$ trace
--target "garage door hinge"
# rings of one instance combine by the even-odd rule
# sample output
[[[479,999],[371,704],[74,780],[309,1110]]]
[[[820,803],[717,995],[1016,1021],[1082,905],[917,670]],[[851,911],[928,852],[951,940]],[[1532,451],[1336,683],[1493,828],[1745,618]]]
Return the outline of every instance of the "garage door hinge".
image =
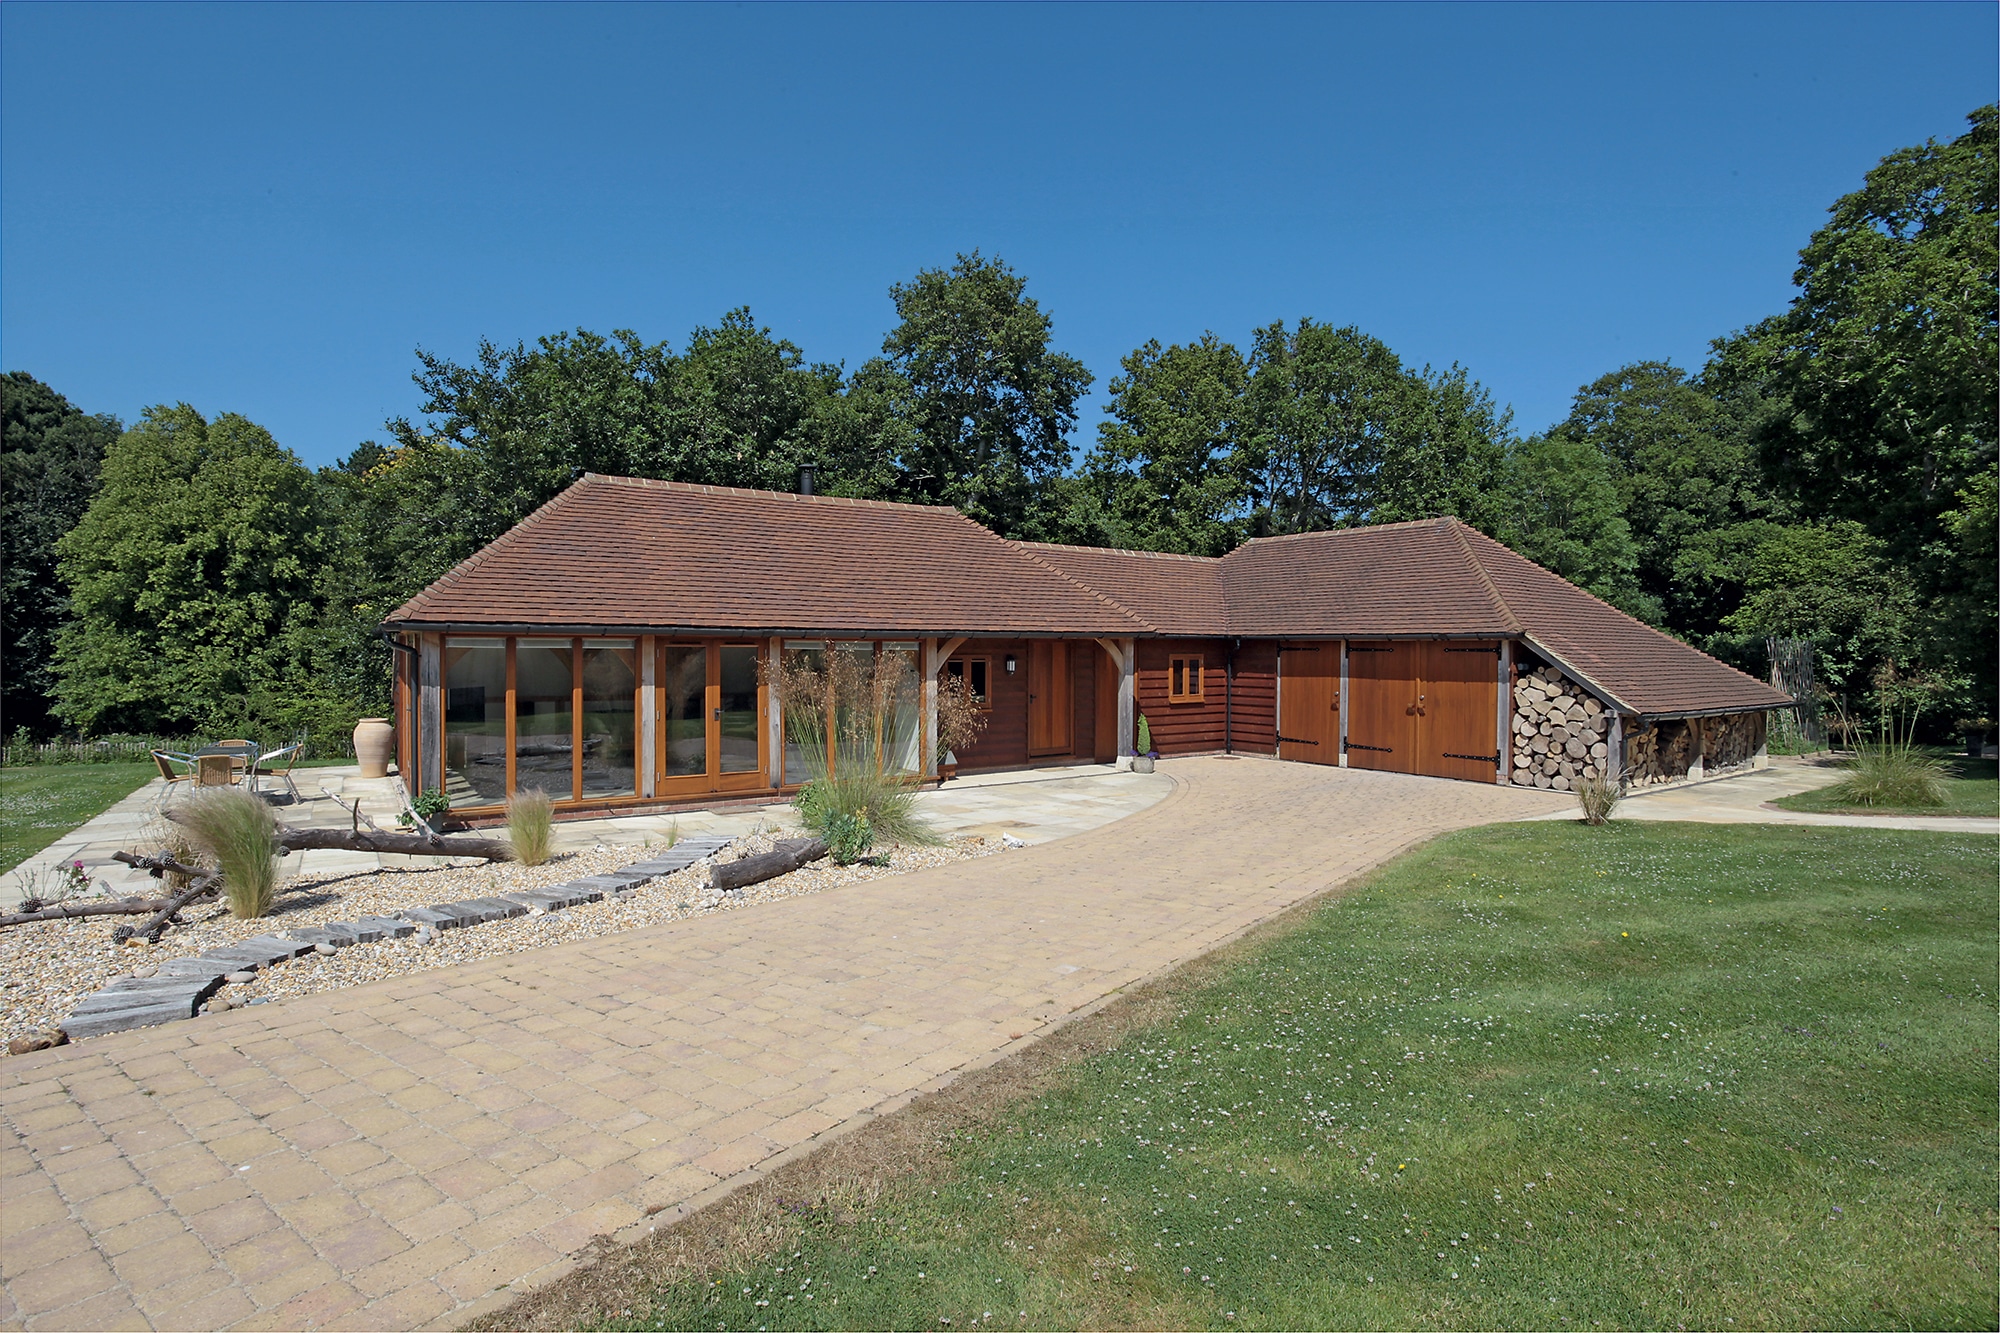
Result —
[[[1348,750],[1360,750],[1383,753],[1393,753],[1393,747],[1379,747],[1349,741],[1344,743],[1344,748]]]
[[[1444,752],[1442,757],[1481,762],[1489,762],[1498,767],[1501,762],[1500,754],[1482,755],[1459,754],[1448,752]]]
[[[1276,738],[1282,743],[1299,744],[1317,746],[1320,742],[1316,740],[1310,740],[1302,738],[1288,737],[1280,735]]]
[[[1501,657],[1501,649],[1497,645],[1492,647],[1466,648],[1447,647],[1443,650],[1448,653],[1470,653],[1483,655],[1488,654],[1493,655],[1497,659]]]

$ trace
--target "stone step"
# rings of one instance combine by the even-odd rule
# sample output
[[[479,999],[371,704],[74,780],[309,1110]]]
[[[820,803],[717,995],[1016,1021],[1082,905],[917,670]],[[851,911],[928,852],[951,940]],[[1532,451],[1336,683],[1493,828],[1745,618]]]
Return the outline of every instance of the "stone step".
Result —
[[[229,972],[240,970],[241,964],[233,960],[211,959],[201,956],[171,959],[161,964],[156,975],[162,977],[211,976],[220,977]]]
[[[427,924],[439,930],[456,929],[463,923],[458,917],[431,907],[421,907],[400,910],[398,914],[403,920],[422,925]]]
[[[370,932],[359,936],[364,939],[403,938],[415,933],[416,927],[413,923],[395,918],[371,915],[365,915],[357,918],[355,925],[358,932]]]
[[[296,928],[288,932],[292,939],[315,945],[323,943],[339,948],[349,947],[358,942],[351,930],[336,929],[338,922],[324,926]]]
[[[157,1025],[194,1017],[197,1001],[173,1001],[99,1012],[71,1015],[58,1026],[72,1041],[135,1028]]]
[[[527,913],[526,908],[503,897],[495,896],[486,896],[470,900],[465,900],[461,905],[478,908],[483,911],[489,911],[495,914],[486,918],[490,920],[506,919],[521,916]]]
[[[241,942],[235,947],[252,947],[269,950],[274,961],[290,959],[311,951],[312,946],[307,942],[283,938],[266,933]]]
[[[80,1001],[74,1012],[98,1011],[170,1000],[190,994],[198,1001],[214,993],[223,983],[220,975],[212,977],[130,978],[114,982]]]

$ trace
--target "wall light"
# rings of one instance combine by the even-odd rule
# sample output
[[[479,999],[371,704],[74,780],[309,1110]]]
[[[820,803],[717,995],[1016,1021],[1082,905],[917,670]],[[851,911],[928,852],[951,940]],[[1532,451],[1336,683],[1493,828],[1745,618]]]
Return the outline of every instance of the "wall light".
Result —
[[[1017,658],[1014,654],[1009,654],[1004,657],[1004,669],[1007,674],[1012,675],[1016,673],[1017,665]]]

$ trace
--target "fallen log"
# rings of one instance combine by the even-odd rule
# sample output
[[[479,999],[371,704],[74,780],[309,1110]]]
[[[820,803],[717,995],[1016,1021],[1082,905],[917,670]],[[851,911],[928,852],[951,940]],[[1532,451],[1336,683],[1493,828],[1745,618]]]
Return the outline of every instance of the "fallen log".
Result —
[[[727,891],[737,889],[795,871],[811,861],[827,856],[829,849],[825,842],[816,838],[780,840],[772,851],[711,866],[711,883],[716,890]]]
[[[461,857],[489,860],[510,860],[513,855],[511,845],[504,840],[358,829],[280,827],[279,832],[280,847],[284,853],[307,850],[341,850],[418,856]],[[171,808],[164,812],[170,820],[180,821],[180,812]]]
[[[285,851],[320,850],[345,850],[418,856],[467,857],[493,861],[514,859],[511,844],[502,839],[348,830],[317,828],[281,829],[280,842]]]
[[[210,892],[221,878],[220,872],[197,872],[198,877],[184,889],[160,907],[159,911],[143,925],[130,933],[143,936],[152,943],[157,943],[167,926],[182,908]],[[125,926],[114,929],[114,937],[123,943]]]
[[[0,915],[0,927],[39,921],[107,915],[134,915],[155,912],[168,905],[166,900],[127,898],[122,900],[59,904],[31,912],[19,912]]]

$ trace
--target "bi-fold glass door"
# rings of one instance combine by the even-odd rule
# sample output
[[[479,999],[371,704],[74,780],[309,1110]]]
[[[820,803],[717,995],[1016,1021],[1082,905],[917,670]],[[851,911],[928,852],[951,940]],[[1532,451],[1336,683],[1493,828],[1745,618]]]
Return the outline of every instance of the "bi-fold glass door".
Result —
[[[658,740],[656,747],[656,791],[661,797],[757,789],[766,784],[766,730],[758,645],[709,640],[697,642],[662,642],[657,646],[656,673]]]

